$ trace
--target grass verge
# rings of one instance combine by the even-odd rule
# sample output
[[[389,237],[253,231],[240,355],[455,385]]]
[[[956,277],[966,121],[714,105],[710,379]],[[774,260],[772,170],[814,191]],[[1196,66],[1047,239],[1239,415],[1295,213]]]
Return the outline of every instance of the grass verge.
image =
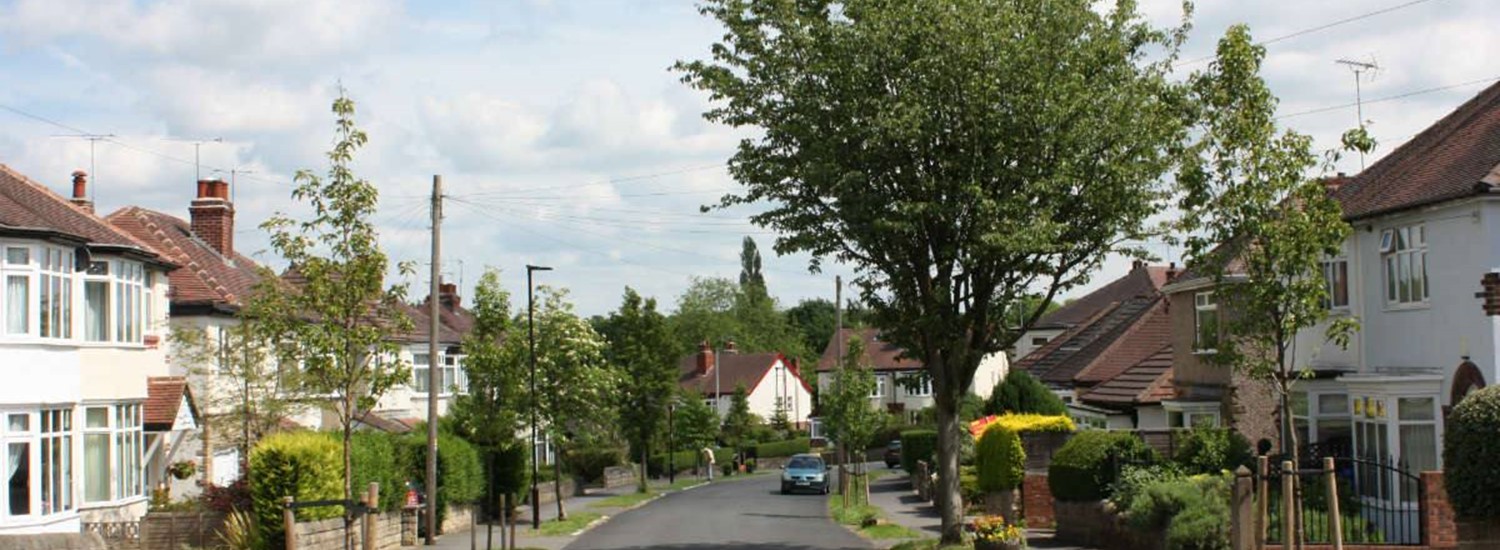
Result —
[[[653,492],[640,493],[636,492],[631,492],[603,499],[588,506],[592,509],[613,508],[625,508],[637,505],[658,496],[661,493]]]
[[[549,537],[568,535],[574,533],[603,516],[599,513],[589,512],[574,512],[566,519],[560,521],[556,520],[545,522],[534,532],[540,536]]]
[[[877,522],[885,516],[883,510],[867,503],[857,502],[863,498],[865,482],[858,477],[853,477],[850,484],[850,505],[846,507],[842,496],[832,492],[828,498],[828,507],[830,515],[837,523],[848,526],[866,538],[881,540],[886,539],[908,539],[921,537],[920,533],[900,525]],[[870,472],[869,476],[871,481],[878,478],[877,472]],[[873,525],[865,525],[876,519]]]
[[[923,539],[918,540],[903,542],[892,547],[891,550],[949,550],[966,549],[970,546],[958,545],[940,546],[938,539]]]

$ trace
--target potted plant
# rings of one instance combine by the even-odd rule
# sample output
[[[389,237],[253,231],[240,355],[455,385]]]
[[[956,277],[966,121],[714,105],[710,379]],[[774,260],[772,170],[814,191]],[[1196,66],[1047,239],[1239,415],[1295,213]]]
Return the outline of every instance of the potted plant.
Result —
[[[974,550],[1020,550],[1025,548],[1024,532],[1019,526],[1007,523],[1000,515],[985,515],[975,519],[972,525],[974,536]]]
[[[1494,444],[1495,434],[1500,432],[1500,386],[1491,386],[1470,393],[1454,407],[1448,419],[1444,443],[1444,483],[1457,521],[1459,548],[1500,548],[1500,476],[1494,475],[1494,464],[1500,464],[1500,447]]]
[[[179,461],[168,466],[168,473],[178,480],[185,480],[190,478],[196,474],[196,464],[190,461]]]

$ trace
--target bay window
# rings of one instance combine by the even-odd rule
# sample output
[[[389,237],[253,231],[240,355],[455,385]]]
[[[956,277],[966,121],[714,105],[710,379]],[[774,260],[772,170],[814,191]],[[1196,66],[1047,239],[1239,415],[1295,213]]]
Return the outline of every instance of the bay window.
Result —
[[[6,411],[0,414],[0,471],[4,476],[4,483],[0,485],[0,517],[19,517],[48,515],[69,511],[75,508],[72,494],[71,408],[24,411]]]
[[[922,374],[916,374],[908,377],[906,392],[908,396],[919,396],[917,397],[930,396],[932,393],[932,385],[930,376]]]
[[[467,392],[468,386],[468,380],[463,368],[464,355],[451,353],[441,354],[441,361],[438,374],[439,380],[438,394],[446,394],[455,392],[462,393]],[[431,364],[429,353],[413,353],[413,389],[418,393],[429,393],[429,379]]]
[[[142,492],[141,456],[143,439],[141,408],[139,404],[130,403],[115,405],[86,407],[84,433],[84,501],[90,503],[105,502],[140,496]]]
[[[1386,300],[1389,305],[1398,306],[1425,303],[1430,295],[1427,274],[1427,246],[1424,226],[1420,224],[1385,229],[1381,234],[1380,249],[1382,256],[1386,286]]]

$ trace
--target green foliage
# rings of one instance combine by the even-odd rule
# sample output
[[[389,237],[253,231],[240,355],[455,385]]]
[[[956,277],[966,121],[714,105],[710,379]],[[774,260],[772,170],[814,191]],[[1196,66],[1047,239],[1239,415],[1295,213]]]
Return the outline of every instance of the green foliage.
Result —
[[[203,419],[222,444],[248,450],[263,436],[278,429],[282,420],[297,412],[302,396],[300,376],[276,368],[275,354],[276,346],[266,339],[265,330],[253,318],[241,318],[238,323],[220,327],[212,337],[205,327],[171,326],[169,337],[170,362],[175,365],[186,365],[193,381],[193,397],[201,409],[223,411]],[[199,379],[234,381],[226,384],[198,384]]]
[[[438,486],[436,491],[438,523],[443,521],[449,504],[465,504],[477,502],[484,493],[484,473],[477,450],[468,442],[454,434],[440,432],[438,439]],[[403,447],[402,454],[406,460],[406,474],[409,479],[425,480],[427,449],[425,432],[413,431],[400,439],[399,444]],[[429,490],[428,495],[432,496],[433,492]]]
[[[1173,462],[1145,465],[1127,465],[1123,467],[1118,477],[1111,486],[1110,495],[1110,500],[1115,503],[1117,509],[1126,509],[1133,501],[1147,487],[1165,481],[1171,481],[1183,479],[1185,475]]]
[[[1071,433],[1076,431],[1076,426],[1070,417],[1063,415],[1017,414],[1003,414],[998,416],[992,424],[1004,427],[1019,434],[1032,433]]]
[[[1046,415],[1068,415],[1067,405],[1035,377],[1023,370],[1011,369],[1003,380],[995,385],[984,409],[985,414],[1028,413]]]
[[[355,491],[362,491],[371,482],[379,483],[380,507],[384,510],[397,510],[404,502],[408,469],[399,454],[402,450],[396,441],[397,436],[385,432],[367,431],[360,431],[352,434],[353,440],[352,455]]]
[[[679,394],[678,404],[673,415],[674,430],[673,437],[676,450],[690,450],[695,451],[713,443],[719,432],[720,422],[717,412],[705,401],[704,397],[695,392],[683,390]]]
[[[1024,476],[1026,456],[1020,438],[1017,433],[997,423],[988,427],[982,434],[976,445],[976,461],[978,480],[980,489],[986,492],[1000,492],[1018,488]]]
[[[831,300],[821,298],[803,299],[796,305],[785,310],[784,314],[792,330],[801,337],[804,348],[809,354],[808,360],[819,356],[826,350],[837,325],[837,313],[835,305]],[[864,310],[856,303],[851,301],[845,305],[843,315],[844,327],[858,327],[864,325]]]
[[[1110,496],[1111,486],[1116,480],[1115,462],[1126,463],[1154,461],[1156,453],[1132,433],[1125,432],[1089,430],[1077,433],[1055,453],[1049,468],[1048,484],[1054,497],[1062,501],[1078,502],[1083,501],[1096,501]]]
[[[977,503],[983,501],[985,491],[981,486],[977,467],[965,465],[960,467],[960,491],[961,497],[965,503]]]
[[[810,452],[810,440],[804,438],[775,442],[763,443],[755,447],[757,455],[761,459],[777,457],[788,457],[797,454],[807,453]]]
[[[1188,474],[1215,474],[1225,471],[1231,471],[1242,465],[1249,466],[1253,455],[1248,440],[1236,431],[1226,428],[1200,426],[1188,430],[1178,441],[1173,459]]]
[[[1444,440],[1443,460],[1445,467],[1445,486],[1455,513],[1461,518],[1479,519],[1500,517],[1500,476],[1495,475],[1495,466],[1500,463],[1500,400],[1500,386],[1490,386],[1470,393],[1455,406],[1448,419]]]
[[[225,517],[223,528],[219,531],[219,540],[227,550],[262,550],[266,545],[256,524],[254,515],[248,511],[235,510],[228,513]]]
[[[564,466],[571,475],[591,482],[603,479],[604,469],[624,463],[622,456],[623,449],[611,448],[585,448],[570,450],[563,456]]]
[[[1229,541],[1228,478],[1224,475],[1202,475],[1189,478],[1175,478],[1165,479],[1144,485],[1129,503],[1124,515],[1134,528],[1150,531],[1165,531],[1166,548],[1172,550],[1226,550],[1231,547]]]
[[[673,341],[665,317],[658,312],[655,298],[644,299],[633,289],[627,287],[619,309],[610,315],[607,323],[612,333],[606,352],[607,360],[621,370],[622,376],[618,396],[620,428],[630,445],[629,456],[638,458],[664,430],[668,406],[675,395],[677,372]],[[643,468],[638,486],[645,488],[645,472]]]
[[[872,368],[866,364],[863,339],[851,336],[843,364],[836,369],[826,391],[820,397],[821,414],[828,438],[844,449],[856,451],[866,449],[875,435],[886,423],[888,414],[872,406],[869,397],[877,387]]]
[[[337,499],[341,498],[342,470],[339,444],[325,434],[314,432],[301,431],[277,433],[263,438],[251,452],[249,460],[250,489],[252,505],[262,537],[273,549],[282,548],[283,540],[283,497],[290,496],[299,501],[307,501]],[[337,507],[320,507],[297,510],[299,522],[340,517],[343,511]]]
[[[490,484],[491,494],[495,495],[512,494],[518,495],[530,486],[527,483],[529,471],[529,454],[527,444],[516,442],[511,445],[489,450],[492,462],[487,463],[486,479]]]
[[[902,443],[901,459],[903,469],[909,473],[915,472],[917,461],[925,461],[932,467],[937,447],[938,433],[934,430],[920,429],[902,432],[900,439]]]
[[[723,278],[694,278],[687,289],[679,297],[676,310],[670,318],[669,323],[677,343],[677,356],[696,353],[701,342],[708,342],[715,346],[721,346],[727,341],[733,341],[738,349],[747,353],[780,352],[792,357],[806,356],[800,335],[788,324],[787,319],[777,308],[776,301],[768,295],[764,285],[739,285],[734,280]]]
[[[529,372],[520,349],[525,343],[524,338],[519,338],[519,323],[512,325],[510,297],[502,284],[500,270],[488,269],[481,277],[475,288],[475,297],[471,309],[475,319],[474,328],[466,337],[463,346],[466,355],[464,366],[469,382],[469,392],[458,394],[448,417],[454,425],[455,432],[477,445],[495,447],[509,444],[525,424],[528,411],[523,406]]]
[[[738,384],[732,395],[729,409],[725,417],[722,432],[725,443],[732,448],[739,448],[747,442],[751,435],[755,420],[749,409],[748,400],[748,392],[744,384]]]

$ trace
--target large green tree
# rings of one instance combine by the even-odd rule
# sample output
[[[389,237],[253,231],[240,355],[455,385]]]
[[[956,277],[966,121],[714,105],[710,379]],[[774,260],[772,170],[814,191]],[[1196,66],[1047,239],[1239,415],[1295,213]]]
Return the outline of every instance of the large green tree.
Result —
[[[1276,99],[1260,76],[1265,50],[1254,43],[1246,26],[1235,26],[1218,42],[1217,57],[1207,71],[1193,75],[1190,86],[1197,110],[1196,136],[1177,178],[1183,189],[1181,205],[1191,267],[1216,277],[1215,298],[1231,313],[1223,317],[1220,334],[1204,334],[1214,362],[1229,365],[1255,379],[1270,382],[1280,397],[1281,448],[1295,462],[1298,448],[1289,397],[1307,365],[1296,365],[1293,348],[1298,332],[1315,327],[1327,321],[1329,291],[1322,276],[1322,261],[1337,255],[1351,228],[1342,219],[1340,207],[1320,180],[1308,176],[1319,162],[1308,136],[1277,128],[1275,121]],[[1352,318],[1341,317],[1327,324],[1325,337],[1344,346],[1356,326]],[[1345,136],[1349,146],[1361,149],[1370,145],[1361,132]]]
[[[355,103],[343,94],[332,103],[337,124],[334,148],[326,154],[331,165],[323,177],[310,170],[298,170],[291,198],[306,207],[309,217],[299,220],[278,212],[260,226],[270,233],[270,248],[291,266],[285,283],[266,270],[244,311],[266,340],[275,342],[295,364],[301,365],[303,387],[312,394],[332,396],[331,407],[342,431],[344,499],[354,499],[351,453],[353,423],[371,410],[381,394],[408,379],[410,366],[398,358],[400,349],[395,337],[412,329],[405,310],[406,285],[385,285],[389,262],[381,248],[373,221],[378,201],[377,187],[352,172],[353,155],[367,142],[367,135],[354,124]],[[347,547],[353,540],[351,509],[345,515]],[[404,276],[412,273],[412,265],[403,263],[397,270]]]
[[[655,298],[644,299],[634,290],[627,287],[619,310],[611,315],[608,323],[612,331],[607,355],[623,376],[618,394],[620,427],[632,446],[632,455],[641,456],[638,489],[643,492],[647,489],[647,467],[650,444],[661,432],[670,402],[676,394],[678,372],[674,345],[664,316],[657,311]]]
[[[801,359],[816,360],[826,349],[833,336],[837,326],[837,311],[833,301],[821,298],[803,299],[796,305],[786,309],[784,314],[792,330],[801,337],[804,349],[809,353]],[[844,327],[864,327],[864,312],[857,302],[845,303],[843,317]]]
[[[506,347],[524,347],[525,340],[515,332],[518,324],[513,322],[509,293],[502,287],[500,270],[490,269],[483,274],[475,288],[475,298],[470,309],[474,316],[474,328],[465,338],[463,346],[465,354],[464,368],[468,379],[469,391],[457,396],[449,414],[456,431],[469,441],[483,448],[498,460],[526,460],[527,453],[515,450],[526,447],[515,435],[525,427],[527,418],[524,400],[526,396],[527,366],[521,353],[507,352]],[[524,470],[524,464],[512,464],[505,468],[492,469],[492,473]]]
[[[719,433],[720,419],[715,409],[707,402],[702,394],[689,390],[681,390],[678,394],[678,403],[674,410],[672,426],[673,451],[690,450],[697,450],[713,444]]]
[[[669,320],[677,345],[678,355],[697,353],[699,343],[706,341],[718,348],[728,341],[734,341],[738,349],[745,352],[780,352],[792,356],[802,356],[804,352],[800,337],[777,308],[776,300],[767,294],[763,285],[752,276],[748,285],[743,286],[728,278],[695,278],[679,298],[676,310]]]
[[[1152,28],[1129,0],[1106,6],[1092,0],[1013,1],[1007,0],[707,0],[700,9],[726,28],[707,59],[677,63],[687,85],[707,91],[714,104],[705,117],[731,126],[756,129],[729,162],[730,172],[747,190],[723,199],[720,206],[754,205],[767,207],[751,221],[778,231],[777,253],[811,253],[815,270],[830,258],[854,268],[860,292],[886,336],[926,366],[933,378],[940,433],[937,495],[945,544],[961,541],[958,404],[982,358],[1010,347],[1031,319],[1015,328],[1003,320],[1034,291],[1046,299],[1083,282],[1108,253],[1129,252],[1122,243],[1148,235],[1147,219],[1163,205],[1162,178],[1184,136],[1180,87],[1166,78],[1186,31]]]

